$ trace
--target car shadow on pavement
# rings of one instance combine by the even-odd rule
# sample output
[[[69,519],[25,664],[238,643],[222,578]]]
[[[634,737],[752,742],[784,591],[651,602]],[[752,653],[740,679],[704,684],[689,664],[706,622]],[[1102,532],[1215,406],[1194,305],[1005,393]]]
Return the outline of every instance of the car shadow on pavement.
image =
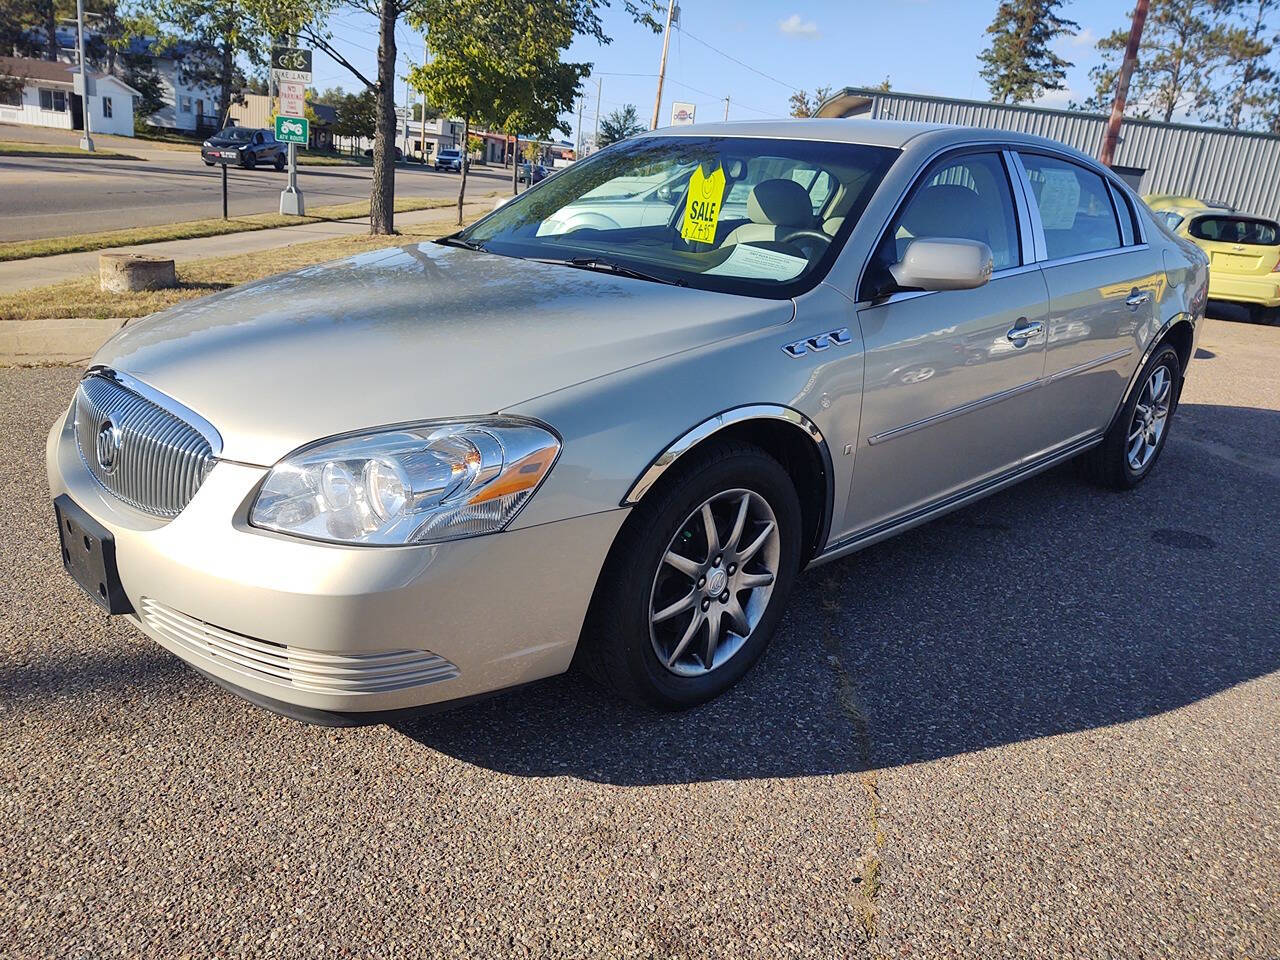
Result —
[[[395,724],[404,736],[466,762],[522,777],[567,776],[620,785],[819,775],[925,761],[1060,734],[1119,724],[1174,710],[1280,668],[1280,608],[1274,583],[1280,492],[1266,438],[1280,435],[1280,412],[1187,403],[1156,472],[1139,490],[1116,494],[1087,485],[1068,464],[993,497],[801,577],[777,638],[743,682],[717,701],[685,713],[663,714],[627,705],[574,675],[556,678],[497,698]],[[1226,448],[1239,435],[1246,450]]]

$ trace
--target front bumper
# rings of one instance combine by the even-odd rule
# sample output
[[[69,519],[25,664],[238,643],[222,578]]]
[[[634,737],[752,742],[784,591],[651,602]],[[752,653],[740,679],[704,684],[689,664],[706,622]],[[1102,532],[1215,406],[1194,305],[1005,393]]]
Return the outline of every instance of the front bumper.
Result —
[[[1212,299],[1260,305],[1271,308],[1280,306],[1280,274],[1269,274],[1261,276],[1242,276],[1212,272],[1211,270],[1208,295]]]
[[[564,672],[570,663],[596,579],[626,511],[618,510],[445,544],[386,548],[336,546],[266,532],[247,526],[248,510],[266,469],[227,461],[218,462],[184,511],[167,523],[134,510],[100,487],[81,461],[68,417],[50,431],[46,453],[52,495],[66,494],[113,535],[120,581],[135,611],[130,618],[144,634],[203,672],[259,702],[333,714],[371,714],[472,697]]]

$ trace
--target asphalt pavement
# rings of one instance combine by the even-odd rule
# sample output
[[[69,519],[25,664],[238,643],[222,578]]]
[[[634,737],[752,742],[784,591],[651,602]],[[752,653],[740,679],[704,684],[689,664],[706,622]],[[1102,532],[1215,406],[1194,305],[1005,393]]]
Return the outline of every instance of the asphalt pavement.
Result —
[[[0,650],[0,954],[24,957],[194,956],[953,957],[1275,958],[1280,955],[1280,609],[1276,588],[1280,508],[1280,328],[1210,321],[1157,470],[1139,490],[1123,495],[1088,487],[1064,467],[802,578],[776,641],[743,683],[717,702],[681,715],[658,715],[619,704],[572,676],[470,706],[389,726],[323,730],[271,715],[217,688],[123,623],[103,617],[61,571],[43,467],[44,434],[69,400],[78,372],[65,368],[0,370],[0,542],[5,543]]]
[[[149,149],[139,140],[139,148],[119,148],[147,158],[143,161],[104,158],[0,156],[0,242],[36,239],[221,216],[221,169],[205,165],[196,151]],[[297,180],[309,207],[369,200],[372,168],[363,166],[300,166]],[[269,167],[251,169],[228,168],[229,213],[233,216],[278,211],[280,194],[288,176]],[[456,197],[460,176],[412,164],[396,165],[396,197]],[[468,181],[486,193],[510,181],[510,170],[472,168]]]

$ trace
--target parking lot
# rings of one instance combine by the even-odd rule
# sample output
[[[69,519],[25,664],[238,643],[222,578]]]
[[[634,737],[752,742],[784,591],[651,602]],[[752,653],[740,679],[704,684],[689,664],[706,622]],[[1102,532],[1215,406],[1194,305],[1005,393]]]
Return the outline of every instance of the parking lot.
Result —
[[[719,701],[682,715],[658,715],[621,705],[572,676],[442,714],[365,729],[323,730],[269,714],[217,688],[124,623],[102,617],[61,570],[44,472],[45,431],[67,404],[79,371],[62,368],[0,370],[3,611],[0,625],[0,954],[25,957],[220,956],[885,956],[1280,957],[1280,562],[1280,327],[1213,319],[1204,331],[1162,461],[1147,484],[1125,496],[1085,486],[1066,466],[802,578],[776,641],[747,679]]]

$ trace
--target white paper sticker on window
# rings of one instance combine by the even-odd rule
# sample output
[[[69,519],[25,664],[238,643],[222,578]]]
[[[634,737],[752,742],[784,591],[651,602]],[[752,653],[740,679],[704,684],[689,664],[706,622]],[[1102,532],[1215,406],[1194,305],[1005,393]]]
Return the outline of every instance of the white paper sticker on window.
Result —
[[[1040,172],[1044,179],[1044,184],[1039,195],[1038,205],[1044,230],[1068,230],[1073,227],[1079,205],[1080,193],[1080,185],[1074,171],[1042,168]]]
[[[734,246],[730,255],[723,263],[704,271],[704,275],[724,275],[763,280],[786,281],[799,276],[810,263],[807,259],[786,254],[747,244],[738,243]]]

